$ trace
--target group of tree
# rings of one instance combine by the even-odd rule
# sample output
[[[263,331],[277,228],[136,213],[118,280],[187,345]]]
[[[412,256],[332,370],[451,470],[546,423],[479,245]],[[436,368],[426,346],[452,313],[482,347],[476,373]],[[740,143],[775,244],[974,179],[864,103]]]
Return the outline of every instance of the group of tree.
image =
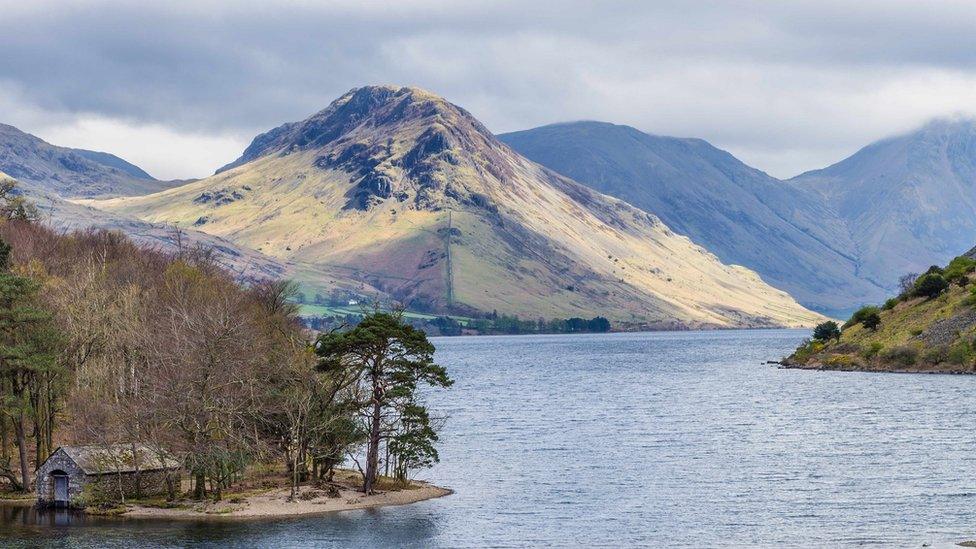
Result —
[[[919,297],[930,299],[937,297],[947,290],[952,283],[964,286],[968,284],[970,275],[976,271],[976,259],[964,256],[955,257],[945,268],[933,265],[924,273],[920,275],[911,273],[901,277],[899,285],[901,291],[893,303]]]
[[[58,233],[13,210],[0,224],[0,475],[15,489],[30,490],[32,472],[58,444],[117,443],[138,441],[181,461],[194,480],[194,496],[217,498],[254,463],[278,462],[289,472],[293,488],[310,479],[330,479],[335,466],[365,453],[364,489],[373,489],[381,462],[403,480],[412,471],[436,461],[437,420],[431,418],[417,389],[425,385],[450,386],[446,371],[433,363],[433,349],[422,332],[404,324],[399,314],[375,312],[354,327],[343,327],[314,338],[299,320],[293,283],[250,279],[224,269],[206,249],[184,249],[171,253],[140,247],[118,233],[99,231]]]
[[[447,316],[408,318],[403,321],[434,335],[451,336],[466,334],[489,335],[556,334],[579,333],[605,333],[610,331],[612,326],[608,319],[600,316],[588,319],[577,317],[565,319],[548,319],[541,318],[534,320],[521,319],[516,316],[495,313],[473,318],[462,318]],[[327,331],[341,325],[355,324],[362,320],[364,315],[337,315],[317,316],[305,318],[306,325],[313,329]]]

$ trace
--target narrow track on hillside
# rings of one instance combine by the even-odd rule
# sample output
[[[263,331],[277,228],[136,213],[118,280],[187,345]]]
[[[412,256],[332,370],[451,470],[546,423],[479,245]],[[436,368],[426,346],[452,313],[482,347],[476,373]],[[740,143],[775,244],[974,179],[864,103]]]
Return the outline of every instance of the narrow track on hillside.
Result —
[[[446,271],[446,282],[447,304],[449,309],[453,307],[454,303],[453,274],[451,249],[452,231],[452,211],[448,210],[447,230],[445,236]]]

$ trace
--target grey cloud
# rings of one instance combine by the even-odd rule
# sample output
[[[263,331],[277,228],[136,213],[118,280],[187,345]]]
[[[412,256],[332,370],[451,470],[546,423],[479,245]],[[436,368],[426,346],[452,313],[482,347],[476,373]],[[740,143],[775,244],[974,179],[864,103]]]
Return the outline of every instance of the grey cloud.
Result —
[[[321,3],[169,2],[9,3],[0,2],[4,31],[0,36],[0,88],[19,90],[20,117],[39,111],[51,116],[87,113],[146,124],[161,124],[183,132],[251,134],[315,112],[347,89],[367,83],[404,83],[426,87],[466,107],[497,132],[563,120],[594,118],[633,125],[646,131],[704,137],[784,176],[811,167],[804,162],[835,160],[834,154],[940,113],[971,108],[976,102],[952,106],[976,80],[976,36],[971,30],[976,4],[954,1],[927,6],[914,2],[595,2],[339,2]],[[943,87],[913,103],[911,86],[925,87],[928,81]]]

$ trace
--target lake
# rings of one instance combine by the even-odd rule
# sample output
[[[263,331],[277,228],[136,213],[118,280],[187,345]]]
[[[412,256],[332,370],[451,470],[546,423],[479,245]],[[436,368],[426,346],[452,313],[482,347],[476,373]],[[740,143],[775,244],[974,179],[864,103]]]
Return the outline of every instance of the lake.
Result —
[[[454,388],[436,394],[437,411],[449,417],[440,442],[442,463],[418,476],[457,490],[453,496],[402,507],[340,513],[330,516],[254,522],[162,522],[42,515],[6,508],[0,515],[0,544],[95,546],[365,547],[672,546],[897,546],[946,545],[976,537],[976,436],[976,376],[876,374],[780,370],[761,362],[784,356],[808,334],[803,330],[773,330],[557,336],[437,338],[437,357],[456,380]]]

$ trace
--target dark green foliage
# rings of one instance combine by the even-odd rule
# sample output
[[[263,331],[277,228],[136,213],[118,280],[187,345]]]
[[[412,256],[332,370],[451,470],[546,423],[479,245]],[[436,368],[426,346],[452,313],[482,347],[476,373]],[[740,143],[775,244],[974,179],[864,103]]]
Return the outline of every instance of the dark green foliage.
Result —
[[[865,314],[861,320],[861,324],[866,328],[873,331],[877,330],[881,323],[881,319],[877,309],[876,309]]]
[[[945,278],[939,273],[930,272],[918,278],[915,284],[914,295],[918,297],[924,297],[930,299],[938,296],[947,289],[949,285]]]
[[[972,306],[976,305],[976,286],[972,286],[970,289],[970,293],[964,300],[964,304]]]
[[[401,314],[376,311],[366,316],[356,327],[347,331],[322,334],[316,343],[316,352],[320,358],[318,369],[324,372],[349,372],[362,395],[361,412],[366,419],[364,429],[368,436],[364,488],[367,494],[371,493],[378,477],[380,444],[385,443],[396,473],[406,479],[406,468],[430,465],[438,458],[433,448],[436,436],[426,409],[419,402],[417,391],[420,384],[436,387],[448,387],[453,384],[445,369],[433,362],[434,348],[423,331],[403,322]]]
[[[610,332],[611,327],[609,320],[603,317],[595,317],[588,322],[588,327],[589,331],[594,332]]]
[[[425,407],[414,403],[406,403],[402,408],[400,430],[389,439],[388,448],[390,456],[396,460],[393,469],[394,476],[401,481],[406,481],[408,472],[412,470],[428,468],[439,461],[439,456],[434,443],[438,442],[438,437],[428,412]]]
[[[588,320],[576,317],[565,320],[565,332],[572,333],[594,332],[598,333],[603,332],[608,332],[610,329],[610,321],[603,317],[598,317]]]
[[[869,347],[863,350],[861,354],[863,358],[867,359],[871,359],[878,355],[881,350],[883,349],[883,345],[879,342],[873,342]]]
[[[440,316],[429,323],[439,329],[441,335],[450,336],[460,335],[462,332],[462,326],[458,321],[452,318],[444,316]]]
[[[949,353],[949,349],[943,345],[938,345],[930,348],[926,349],[923,358],[923,362],[927,364],[936,365],[941,364],[948,361]]]
[[[965,285],[968,281],[969,275],[976,271],[976,261],[966,256],[960,256],[953,259],[945,269],[943,273],[944,278],[950,283],[955,282],[961,285]]]
[[[816,326],[813,332],[813,338],[816,340],[825,342],[831,340],[829,339],[840,340],[841,332],[836,322],[832,321],[826,321]]]
[[[949,363],[957,365],[963,365],[971,363],[973,359],[973,349],[970,342],[963,339],[954,344],[948,351],[946,359]]]
[[[843,329],[846,329],[857,324],[861,324],[867,328],[873,330],[877,328],[880,324],[879,308],[875,306],[865,306],[854,313],[850,319],[843,325]]]
[[[881,352],[881,359],[888,363],[904,367],[913,366],[916,362],[918,357],[918,353],[914,348],[906,346],[899,346]]]
[[[54,427],[50,417],[45,417],[46,400],[63,373],[56,361],[60,339],[52,323],[52,314],[39,302],[38,295],[40,284],[34,279],[12,273],[9,268],[10,246],[0,240],[0,390],[0,414],[12,422],[20,454],[21,488],[29,489],[30,480],[26,449],[28,421],[38,428]]]
[[[483,318],[473,318],[463,322],[451,317],[443,316],[432,319],[404,318],[404,321],[419,329],[429,332],[433,335],[443,335],[447,336],[460,335],[466,331],[484,335],[502,334],[511,335],[534,334],[589,333],[605,333],[611,331],[612,327],[611,323],[607,318],[598,316],[590,319],[575,317],[567,319],[549,319],[539,318],[535,320],[522,319],[517,316],[511,316],[495,312]],[[333,316],[310,317],[302,319],[307,326],[321,332],[326,332],[346,326],[359,324],[363,316],[347,315],[345,317]]]
[[[900,301],[896,298],[891,298],[886,300],[882,307],[882,310],[892,310]]]

